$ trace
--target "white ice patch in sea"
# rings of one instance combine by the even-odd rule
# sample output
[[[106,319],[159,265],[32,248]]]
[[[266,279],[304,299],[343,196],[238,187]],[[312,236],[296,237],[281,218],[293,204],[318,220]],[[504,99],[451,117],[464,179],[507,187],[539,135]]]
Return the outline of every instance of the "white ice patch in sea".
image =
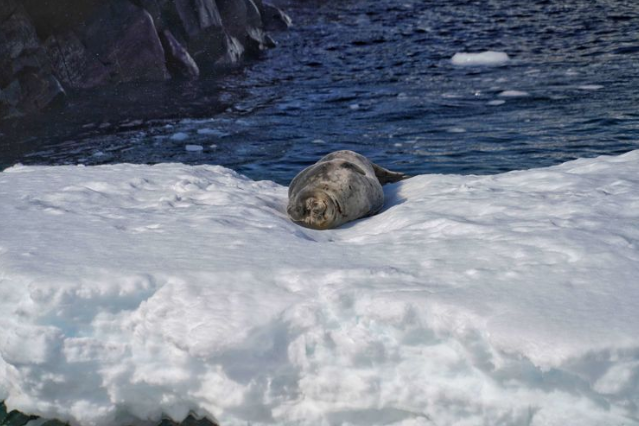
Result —
[[[170,136],[170,139],[174,141],[183,141],[188,139],[189,138],[189,134],[184,132],[177,132]]]
[[[163,414],[179,421],[190,411],[216,419],[223,425],[482,425],[639,425],[639,226],[639,150],[620,156],[580,160],[553,167],[488,176],[422,175],[385,188],[387,203],[382,213],[333,231],[309,231],[290,222],[286,216],[287,188],[267,181],[254,182],[222,167],[168,164],[85,167],[13,167],[0,174],[0,396],[11,409],[86,425],[125,425],[159,420]]]
[[[603,88],[605,86],[599,85],[581,85],[583,86],[579,86],[578,89],[585,90],[599,90]]]
[[[506,64],[510,59],[508,55],[504,52],[489,51],[485,51],[480,53],[464,53],[460,52],[455,54],[452,58],[451,61],[453,65],[462,66],[497,66]]]
[[[197,133],[200,135],[212,136],[219,137],[219,138],[229,136],[230,134],[226,132],[216,129],[206,128],[202,128],[197,130]]]
[[[189,144],[185,146],[185,150],[191,152],[199,152],[203,150],[203,148],[201,145]]]
[[[502,100],[492,100],[487,102],[487,105],[493,106],[497,106],[505,104],[506,101]]]
[[[507,90],[498,94],[498,96],[503,97],[526,97],[531,95],[528,92],[515,90]]]

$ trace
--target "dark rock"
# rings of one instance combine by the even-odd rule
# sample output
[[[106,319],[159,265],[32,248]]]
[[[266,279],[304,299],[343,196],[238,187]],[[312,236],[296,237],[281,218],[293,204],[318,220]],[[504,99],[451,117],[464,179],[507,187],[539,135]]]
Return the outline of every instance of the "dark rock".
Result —
[[[49,420],[44,423],[40,426],[68,426],[68,424],[66,423],[64,423],[58,420]]]
[[[82,40],[89,54],[93,56],[103,64],[109,71],[109,81],[116,82],[164,80],[170,77],[165,65],[164,51],[151,16],[144,10],[125,0],[115,0],[99,8],[90,20],[86,23],[86,27],[82,35]]]
[[[231,36],[225,34],[225,43],[224,52],[222,56],[215,61],[215,64],[222,67],[226,67],[233,66],[239,63],[244,54],[245,49],[241,42],[235,38]]]
[[[2,423],[2,426],[23,426],[31,420],[35,419],[35,417],[25,415],[17,411],[11,411],[7,416]]]
[[[172,76],[181,78],[194,79],[198,77],[200,72],[196,63],[185,48],[182,46],[169,30],[163,30],[160,34],[160,39],[164,48],[166,59],[166,64]]]
[[[234,58],[234,46],[225,30],[218,8],[214,0],[137,0],[154,10],[160,9],[158,29],[169,29],[176,40],[183,46],[187,48],[191,56],[199,61],[214,64],[219,61],[224,62],[231,60],[238,62]]]
[[[15,12],[17,8],[17,4],[15,0],[0,0],[0,23],[4,22],[4,21],[8,18]]]
[[[215,67],[235,66],[246,55],[254,55],[276,44],[265,32],[265,27],[271,29],[286,29],[290,24],[290,18],[274,6],[259,0],[0,0],[0,118],[37,110],[56,102],[64,96],[64,87],[82,89],[118,82],[164,80],[171,77],[196,78],[199,74],[198,64],[211,64]]]
[[[41,46],[34,27],[29,17],[22,6],[18,5],[0,26],[0,113],[2,118],[19,115],[24,112],[33,112],[45,107],[64,97],[65,93],[57,79],[53,75],[45,50]],[[0,6],[4,7],[9,3],[3,2]]]
[[[278,8],[273,5],[268,3],[264,3],[261,9],[263,22],[265,30],[269,31],[273,31],[286,30],[292,25],[292,21],[290,17],[285,13]]]
[[[218,424],[206,418],[197,418],[192,415],[188,415],[183,421],[179,423],[173,421],[169,419],[164,419],[160,422],[158,426],[218,426]]]
[[[73,88],[88,88],[97,86],[105,83],[109,81],[110,73],[109,69],[94,56],[89,53],[84,45],[77,35],[72,30],[65,33],[51,36],[45,41],[44,46],[49,56],[54,73],[65,86]]]
[[[43,40],[47,39],[50,35],[67,31],[77,27],[82,24],[94,14],[96,10],[105,2],[101,0],[21,0],[27,12],[32,20],[40,38]]]
[[[267,48],[267,44],[262,26],[262,20],[260,12],[258,8],[252,0],[216,0],[224,26],[228,33],[242,43],[249,54],[255,54]]]
[[[216,32],[221,32],[223,28],[222,21],[216,5],[213,0],[175,0],[175,7],[180,18],[184,31],[191,40],[196,39],[200,37],[204,34],[212,30]]]
[[[18,80],[15,80],[11,83],[0,92],[0,104],[4,104],[16,108],[22,98],[22,93],[21,86]]]
[[[23,95],[19,105],[19,109],[26,112],[35,112],[51,105],[53,106],[62,103],[65,97],[65,92],[57,79],[51,74],[44,74],[37,72],[26,73],[20,76],[20,84]]]
[[[135,4],[148,12],[152,18],[155,26],[159,34],[165,27],[164,20],[163,20],[161,7],[160,3],[156,0],[132,0],[134,4]]]
[[[4,402],[2,402],[4,401],[0,402],[0,425],[3,424],[4,421],[8,414]],[[0,3],[0,7],[2,4],[3,3]]]

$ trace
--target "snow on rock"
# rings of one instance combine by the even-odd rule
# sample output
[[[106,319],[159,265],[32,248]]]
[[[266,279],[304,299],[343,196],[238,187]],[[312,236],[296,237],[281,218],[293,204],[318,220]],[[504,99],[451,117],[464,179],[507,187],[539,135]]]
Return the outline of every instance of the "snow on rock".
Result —
[[[477,53],[467,53],[459,52],[454,55],[451,60],[453,65],[462,66],[497,66],[506,64],[510,60],[509,56],[504,52],[488,51]]]
[[[180,421],[190,412],[219,421],[221,425],[375,425],[492,425],[639,425],[639,226],[639,150],[624,155],[575,161],[554,167],[489,176],[421,175],[385,188],[387,204],[380,214],[331,231],[308,230],[291,223],[286,216],[287,189],[271,182],[254,182],[222,167],[168,164],[85,167],[13,167],[0,174],[0,395],[11,409],[85,425],[125,425],[160,419],[163,414]]]

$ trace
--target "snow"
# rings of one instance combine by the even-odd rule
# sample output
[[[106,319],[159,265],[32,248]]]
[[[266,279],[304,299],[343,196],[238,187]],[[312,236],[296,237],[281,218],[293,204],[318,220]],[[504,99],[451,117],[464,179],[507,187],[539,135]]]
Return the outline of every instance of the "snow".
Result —
[[[554,167],[488,176],[422,175],[384,188],[388,202],[380,214],[328,232],[299,228],[285,217],[287,188],[269,181],[253,181],[222,167],[179,164],[41,167],[13,167],[0,174],[0,353],[0,396],[11,409],[85,425],[123,425],[159,420],[163,414],[179,421],[190,412],[217,420],[223,425],[405,425],[639,425],[639,226],[639,150],[620,156],[578,160]]]
[[[455,53],[451,60],[453,65],[462,66],[498,66],[506,64],[510,60],[509,56],[504,52],[488,51],[477,53],[467,53],[461,52]]]

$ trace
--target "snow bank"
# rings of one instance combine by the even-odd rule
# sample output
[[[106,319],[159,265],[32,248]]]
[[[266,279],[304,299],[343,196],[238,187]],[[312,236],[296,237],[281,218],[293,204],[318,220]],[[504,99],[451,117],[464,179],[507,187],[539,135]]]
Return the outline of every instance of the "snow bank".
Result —
[[[453,65],[462,66],[494,66],[503,65],[508,62],[510,58],[505,52],[486,51],[479,53],[464,53],[460,52],[455,54],[452,58],[451,61]]]
[[[555,167],[490,176],[423,175],[386,187],[387,207],[378,215],[332,231],[312,231],[293,225],[285,216],[286,188],[270,182],[254,182],[222,167],[171,165],[116,165],[100,167],[14,167],[0,174],[0,380],[0,394],[10,408],[85,425],[124,425],[167,416],[180,421],[190,412],[217,419],[222,425],[362,425],[385,424],[410,425],[566,425],[638,425],[639,393],[639,150],[621,156],[575,161]]]

